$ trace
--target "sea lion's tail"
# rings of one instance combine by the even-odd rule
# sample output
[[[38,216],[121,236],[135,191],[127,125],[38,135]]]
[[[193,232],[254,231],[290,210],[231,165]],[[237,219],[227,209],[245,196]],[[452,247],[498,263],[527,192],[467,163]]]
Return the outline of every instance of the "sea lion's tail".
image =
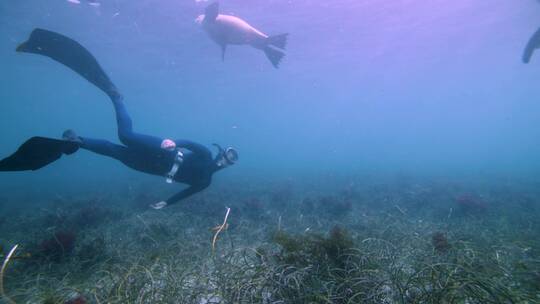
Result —
[[[65,65],[83,77],[103,91],[113,99],[118,98],[119,94],[115,86],[103,70],[93,55],[85,48],[80,44],[74,40],[58,33],[38,28],[32,31],[29,39],[18,46],[15,51],[20,52],[33,53],[46,56]]]
[[[287,44],[288,35],[290,34],[286,33],[284,34],[276,35],[268,37],[267,40],[267,44],[274,46],[281,49],[285,49]]]
[[[281,51],[271,47],[269,46],[267,46],[263,49],[267,57],[275,68],[278,68],[281,61],[285,55],[285,53]]]

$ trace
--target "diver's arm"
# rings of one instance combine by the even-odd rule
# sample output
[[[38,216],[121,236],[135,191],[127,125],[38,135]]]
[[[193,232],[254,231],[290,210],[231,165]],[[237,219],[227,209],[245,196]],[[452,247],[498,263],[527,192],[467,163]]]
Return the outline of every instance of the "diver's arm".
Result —
[[[161,209],[169,205],[171,205],[175,203],[201,191],[208,187],[211,183],[206,183],[204,184],[191,186],[179,192],[171,197],[165,201],[159,202],[150,206],[153,208],[156,209]]]

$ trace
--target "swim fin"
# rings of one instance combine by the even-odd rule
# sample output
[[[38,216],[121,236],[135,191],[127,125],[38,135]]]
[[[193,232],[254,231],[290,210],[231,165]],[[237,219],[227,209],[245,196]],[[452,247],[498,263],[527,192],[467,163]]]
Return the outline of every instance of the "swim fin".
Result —
[[[83,77],[103,91],[112,99],[120,97],[118,91],[92,54],[80,44],[70,38],[54,32],[38,28],[32,31],[29,39],[18,46],[15,51],[20,52],[33,53],[46,56],[65,65]]]
[[[79,148],[80,144],[76,142],[42,137],[32,137],[20,146],[16,152],[10,156],[1,160],[0,161],[0,171],[16,171],[37,170],[59,159],[64,154],[68,155],[76,152]]]

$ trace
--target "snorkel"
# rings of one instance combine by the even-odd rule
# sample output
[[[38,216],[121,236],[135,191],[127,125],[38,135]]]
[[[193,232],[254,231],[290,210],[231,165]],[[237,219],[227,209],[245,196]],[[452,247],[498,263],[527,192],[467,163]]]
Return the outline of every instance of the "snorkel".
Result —
[[[228,147],[224,149],[218,144],[214,143],[213,146],[215,146],[218,150],[218,152],[214,160],[217,167],[221,169],[234,164],[238,159],[238,155],[237,151],[233,148],[232,147]]]

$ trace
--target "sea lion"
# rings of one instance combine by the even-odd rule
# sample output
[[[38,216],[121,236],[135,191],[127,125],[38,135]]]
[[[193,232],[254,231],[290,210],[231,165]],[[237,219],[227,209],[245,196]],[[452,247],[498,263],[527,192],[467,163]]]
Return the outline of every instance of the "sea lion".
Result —
[[[276,69],[278,68],[281,61],[285,54],[282,50],[284,50],[286,46],[288,33],[272,36],[268,36],[247,23],[247,22],[235,16],[219,14],[219,3],[216,2],[209,5],[205,10],[205,14],[197,17],[195,21],[198,24],[207,32],[211,39],[221,46],[222,52],[222,60],[224,60],[227,45],[249,45],[253,47],[264,51],[266,55]]]
[[[524,63],[529,63],[530,60],[535,50],[536,49],[540,48],[540,29],[538,29],[532,36],[529,40],[526,46],[523,54],[522,59]]]

